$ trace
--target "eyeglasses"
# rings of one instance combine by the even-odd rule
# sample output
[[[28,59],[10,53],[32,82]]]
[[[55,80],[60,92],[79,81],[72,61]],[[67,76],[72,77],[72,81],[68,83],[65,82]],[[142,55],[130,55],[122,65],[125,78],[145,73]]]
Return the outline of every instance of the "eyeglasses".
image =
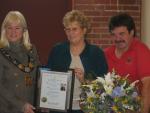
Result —
[[[73,32],[78,32],[76,31],[80,30],[80,28],[75,27],[73,28],[65,28],[64,30],[68,33],[72,31]]]

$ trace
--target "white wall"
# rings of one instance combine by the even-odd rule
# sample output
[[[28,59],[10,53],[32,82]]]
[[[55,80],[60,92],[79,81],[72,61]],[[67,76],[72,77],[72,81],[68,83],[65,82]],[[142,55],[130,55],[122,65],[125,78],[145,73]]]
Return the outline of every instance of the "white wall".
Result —
[[[141,18],[142,16],[141,20],[142,26],[141,24],[142,28],[142,36],[141,34],[142,38],[141,38],[143,42],[147,45],[148,45],[149,49],[150,47],[150,0],[142,0],[142,5]]]

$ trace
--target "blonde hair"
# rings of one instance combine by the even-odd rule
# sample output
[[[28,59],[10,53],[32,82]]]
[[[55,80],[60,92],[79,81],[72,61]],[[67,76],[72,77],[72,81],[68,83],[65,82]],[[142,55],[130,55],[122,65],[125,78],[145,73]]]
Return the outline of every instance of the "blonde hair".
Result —
[[[88,32],[89,30],[90,32],[90,24],[88,19],[81,11],[77,10],[73,10],[68,12],[67,12],[64,17],[63,19],[63,23],[64,27],[67,27],[70,23],[74,22],[78,22],[81,28],[86,28]]]
[[[23,43],[27,50],[30,50],[32,46],[32,44],[30,42],[29,35],[27,27],[27,24],[25,19],[23,15],[18,11],[10,11],[6,16],[2,24],[1,31],[1,37],[0,41],[1,47],[9,47],[9,42],[6,36],[6,27],[7,27],[9,23],[16,22],[21,25],[21,26],[23,29],[23,35],[22,39]]]

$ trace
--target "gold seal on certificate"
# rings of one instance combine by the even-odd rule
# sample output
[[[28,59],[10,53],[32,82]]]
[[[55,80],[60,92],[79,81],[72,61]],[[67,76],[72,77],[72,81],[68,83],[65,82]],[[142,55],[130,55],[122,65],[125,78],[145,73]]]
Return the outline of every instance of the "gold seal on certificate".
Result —
[[[42,97],[41,100],[43,103],[46,102],[47,102],[47,98],[46,97]]]
[[[48,108],[54,110],[66,111],[70,109],[72,106],[72,99],[73,91],[74,77],[72,73],[73,73],[72,71],[66,72],[61,72],[51,71],[41,68],[40,71],[40,83],[39,94],[40,92],[38,99],[38,107],[44,108]]]

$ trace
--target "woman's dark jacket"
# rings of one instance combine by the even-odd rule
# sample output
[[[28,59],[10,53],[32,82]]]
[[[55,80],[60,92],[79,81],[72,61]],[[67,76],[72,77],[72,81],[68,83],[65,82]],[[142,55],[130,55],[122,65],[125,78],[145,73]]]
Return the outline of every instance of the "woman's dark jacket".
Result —
[[[88,44],[86,41],[86,45],[84,49],[80,55],[80,58],[84,68],[85,73],[85,77],[89,74],[93,74],[95,76],[94,78],[97,76],[102,76],[106,73],[108,68],[104,54],[102,50],[98,47],[94,45]],[[71,61],[70,46],[69,42],[63,42],[65,43],[60,43],[53,47],[52,51],[50,52],[48,60],[48,64],[47,67],[54,71],[68,71],[71,63]]]

